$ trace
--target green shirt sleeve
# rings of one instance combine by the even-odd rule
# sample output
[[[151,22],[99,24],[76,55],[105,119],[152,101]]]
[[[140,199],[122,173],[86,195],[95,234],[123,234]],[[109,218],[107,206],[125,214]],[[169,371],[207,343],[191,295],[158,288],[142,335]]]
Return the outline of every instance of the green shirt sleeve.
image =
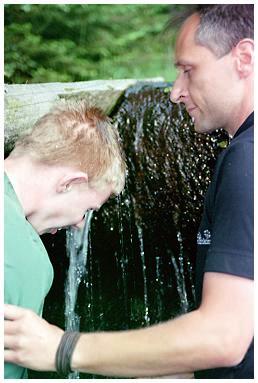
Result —
[[[5,303],[14,304],[22,307],[29,308],[38,314],[42,315],[44,300],[51,286],[53,279],[53,269],[45,248],[38,234],[26,219],[16,195],[9,180],[5,176],[4,227],[4,265],[5,269],[4,296]],[[25,371],[22,367],[9,364],[5,364],[5,378],[26,378]]]

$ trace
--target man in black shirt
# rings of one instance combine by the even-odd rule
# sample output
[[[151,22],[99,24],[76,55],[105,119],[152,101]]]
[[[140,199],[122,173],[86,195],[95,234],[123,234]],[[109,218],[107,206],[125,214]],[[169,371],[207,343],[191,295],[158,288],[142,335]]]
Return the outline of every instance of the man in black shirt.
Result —
[[[195,371],[196,378],[253,378],[253,186],[253,59],[254,55],[253,26],[253,5],[247,4],[201,5],[182,25],[176,44],[175,57],[179,72],[171,93],[171,100],[176,103],[183,102],[195,122],[195,131],[205,134],[219,128],[224,128],[232,138],[230,145],[220,156],[206,197],[202,222],[197,236],[198,246],[196,273],[196,285],[198,304],[196,309],[175,319],[143,329],[113,332],[83,333],[79,337],[63,333],[61,329],[50,325],[29,311],[11,306],[6,306],[5,317],[11,320],[5,323],[5,360],[35,369],[63,371],[58,360],[64,361],[64,368],[112,376],[141,377],[169,375]]]
[[[222,152],[217,162],[213,178],[206,195],[203,215],[197,238],[198,252],[196,266],[196,294],[198,306],[202,303],[203,277],[208,278],[209,273],[223,273],[230,276],[239,277],[239,285],[242,278],[252,280],[254,275],[253,258],[253,210],[254,206],[253,195],[253,140],[254,134],[253,129],[254,119],[252,113],[236,132],[228,148]],[[195,377],[216,379],[221,378],[252,378],[254,357],[253,352],[253,340],[245,356],[240,364],[226,368],[209,369],[195,372]]]
[[[202,220],[197,236],[196,287],[197,307],[201,309],[206,302],[213,302],[214,292],[218,299],[218,312],[221,316],[218,320],[228,321],[226,311],[231,311],[233,326],[239,321],[238,334],[242,339],[246,352],[240,363],[228,367],[200,369],[194,373],[196,378],[253,378],[253,358],[252,319],[253,258],[253,148],[254,138],[252,57],[253,41],[253,26],[252,5],[228,5],[200,6],[197,14],[193,14],[183,25],[176,44],[176,65],[180,71],[171,93],[171,100],[175,102],[183,102],[194,121],[196,131],[202,133],[210,132],[218,128],[224,128],[232,138],[230,145],[222,153],[218,159],[211,183],[206,195]],[[244,324],[246,333],[241,333],[242,329],[237,306],[247,299],[247,310],[245,315],[249,315],[249,320]],[[240,13],[247,18],[241,23],[236,14]],[[240,348],[240,344],[232,339],[232,347]],[[216,56],[215,61],[209,59],[209,54]],[[240,87],[240,78],[247,88]],[[243,341],[246,335],[247,344]],[[205,48],[209,50],[208,56]],[[239,288],[239,294],[235,293]],[[227,67],[230,60],[231,64]]]

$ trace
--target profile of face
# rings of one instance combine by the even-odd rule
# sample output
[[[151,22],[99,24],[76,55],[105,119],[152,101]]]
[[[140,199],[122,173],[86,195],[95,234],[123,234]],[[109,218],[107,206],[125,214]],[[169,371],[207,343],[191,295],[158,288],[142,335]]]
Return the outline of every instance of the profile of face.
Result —
[[[58,229],[65,229],[71,226],[79,229],[83,228],[85,217],[85,213],[89,210],[98,210],[106,201],[110,196],[112,192],[112,189],[110,185],[103,186],[102,188],[95,188],[88,185],[87,178],[79,177],[78,178],[70,179],[63,183],[58,185],[55,191],[41,203],[39,209],[27,219],[39,234],[49,233],[54,234],[56,233]]]
[[[193,119],[196,131],[202,133],[210,132],[218,128],[222,128],[227,129],[234,113],[234,109],[239,102],[239,83],[235,64],[234,55],[230,52],[219,59],[211,50],[195,42],[195,34],[200,22],[199,15],[196,13],[189,17],[181,28],[176,44],[175,51],[175,64],[178,69],[178,76],[172,88],[170,98],[173,103],[184,103],[187,111]]]

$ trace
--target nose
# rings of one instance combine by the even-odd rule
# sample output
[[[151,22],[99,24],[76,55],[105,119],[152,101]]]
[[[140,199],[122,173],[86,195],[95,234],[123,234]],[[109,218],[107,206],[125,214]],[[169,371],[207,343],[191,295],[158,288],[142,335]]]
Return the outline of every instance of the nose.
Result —
[[[187,96],[187,90],[185,82],[180,75],[178,77],[173,84],[172,87],[170,94],[170,99],[173,103],[177,103],[184,102],[184,101]]]

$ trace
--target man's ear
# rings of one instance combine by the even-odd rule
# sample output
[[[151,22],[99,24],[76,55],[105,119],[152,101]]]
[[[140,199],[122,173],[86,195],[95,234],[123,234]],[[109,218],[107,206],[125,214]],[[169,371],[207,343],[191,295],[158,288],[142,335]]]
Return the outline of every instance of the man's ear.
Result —
[[[72,189],[73,185],[77,184],[88,183],[88,177],[87,173],[83,172],[73,172],[63,176],[59,179],[57,183],[56,188],[57,193],[62,193],[67,192]]]
[[[248,77],[252,72],[253,74],[254,60],[254,41],[251,39],[246,38],[239,41],[239,42],[234,49],[234,54],[237,60],[236,62],[237,64],[237,70],[241,78],[243,78]]]

